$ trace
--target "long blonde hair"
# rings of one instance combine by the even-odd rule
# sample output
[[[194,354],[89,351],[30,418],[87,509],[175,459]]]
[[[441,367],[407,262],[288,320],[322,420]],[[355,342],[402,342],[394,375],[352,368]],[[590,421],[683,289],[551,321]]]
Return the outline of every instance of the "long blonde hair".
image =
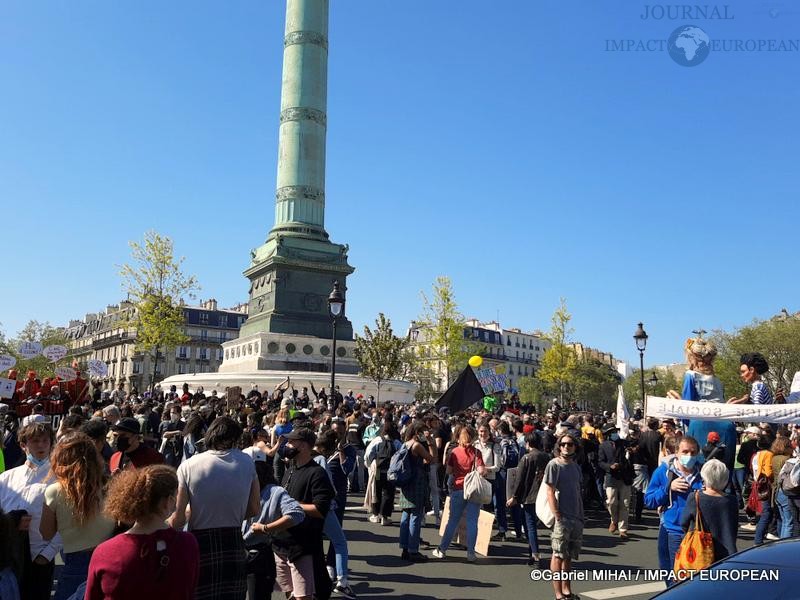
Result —
[[[89,521],[101,509],[105,480],[103,462],[93,440],[83,433],[75,432],[66,435],[57,443],[50,458],[52,472],[58,482],[76,521],[82,525]]]

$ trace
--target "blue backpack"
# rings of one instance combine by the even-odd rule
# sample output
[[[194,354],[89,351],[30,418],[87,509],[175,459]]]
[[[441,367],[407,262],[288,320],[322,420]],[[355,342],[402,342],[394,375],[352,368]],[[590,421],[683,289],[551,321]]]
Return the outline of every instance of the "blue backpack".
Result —
[[[519,463],[519,447],[515,440],[503,439],[501,443],[504,453],[504,460],[505,458],[504,468],[507,469],[516,468]]]
[[[414,476],[414,467],[411,454],[407,445],[403,444],[400,449],[392,455],[387,473],[387,479],[392,482],[401,487],[406,485],[412,481]]]

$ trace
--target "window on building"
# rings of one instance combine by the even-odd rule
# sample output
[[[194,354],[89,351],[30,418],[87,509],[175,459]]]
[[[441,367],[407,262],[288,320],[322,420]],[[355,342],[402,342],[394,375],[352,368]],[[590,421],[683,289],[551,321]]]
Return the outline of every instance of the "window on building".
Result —
[[[176,352],[176,357],[179,358],[184,359],[188,358],[188,348],[185,346],[179,346]]]
[[[224,314],[220,314],[219,316],[218,314],[218,325],[221,327],[227,327],[228,325],[228,315]]]
[[[198,358],[202,360],[207,360],[209,357],[208,349],[204,347],[200,348],[198,348]]]
[[[199,323],[203,325],[208,325],[209,321],[209,313],[205,312],[200,312],[199,317]]]
[[[507,345],[510,346],[511,346],[511,340],[509,336],[507,339]]]
[[[218,348],[216,351],[216,358],[218,361],[222,361],[223,359],[224,352],[222,348]]]
[[[136,374],[142,373],[141,372],[142,363],[139,361],[134,361],[133,364],[133,373]]]
[[[202,340],[207,340],[208,338],[208,331],[205,329],[204,329],[200,331],[200,336]]]
[[[178,374],[184,374],[187,372],[186,369],[186,363],[178,363],[177,366],[177,370]]]

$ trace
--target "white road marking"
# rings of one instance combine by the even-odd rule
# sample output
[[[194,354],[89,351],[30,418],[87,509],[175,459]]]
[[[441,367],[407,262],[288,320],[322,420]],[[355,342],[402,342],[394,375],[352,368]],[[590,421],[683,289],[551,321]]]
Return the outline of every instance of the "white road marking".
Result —
[[[582,591],[578,594],[583,598],[589,598],[595,600],[605,600],[658,592],[663,591],[666,587],[663,582],[652,582],[654,583],[641,584],[611,588],[600,590]]]

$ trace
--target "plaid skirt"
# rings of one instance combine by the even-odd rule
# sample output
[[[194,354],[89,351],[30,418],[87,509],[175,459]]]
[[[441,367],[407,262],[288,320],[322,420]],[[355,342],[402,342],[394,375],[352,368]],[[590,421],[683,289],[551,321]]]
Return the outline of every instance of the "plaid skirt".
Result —
[[[196,530],[191,531],[198,541],[200,558],[199,569],[199,579],[195,596],[196,600],[244,600],[247,592],[247,553],[240,528],[219,528]]]

